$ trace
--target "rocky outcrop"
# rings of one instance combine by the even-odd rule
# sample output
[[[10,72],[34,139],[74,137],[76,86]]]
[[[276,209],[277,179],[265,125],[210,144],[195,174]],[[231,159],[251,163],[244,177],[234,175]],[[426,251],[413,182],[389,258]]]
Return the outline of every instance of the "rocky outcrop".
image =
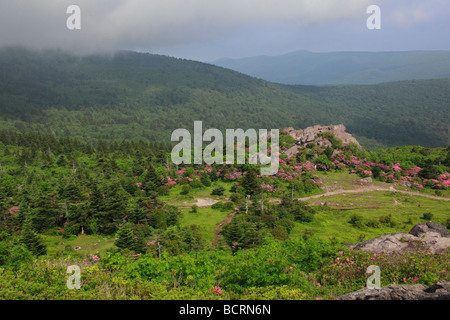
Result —
[[[335,300],[450,300],[450,281],[440,281],[433,285],[429,286],[421,284],[411,285],[392,285],[379,289],[373,289],[365,288],[339,297]]]
[[[442,225],[438,223],[433,222],[429,222],[415,225],[410,231],[409,234],[413,235],[417,237],[421,237],[426,234],[432,232],[440,234],[442,238],[443,237],[450,238],[450,233],[445,226]]]
[[[399,253],[418,250],[427,251],[433,254],[440,253],[450,248],[450,235],[445,226],[434,222],[427,222],[427,223],[415,225],[408,234],[404,233],[396,233],[386,234],[376,238],[348,246],[351,249],[379,253],[383,252],[390,253],[395,252]]]
[[[310,143],[314,143],[322,147],[332,146],[329,140],[322,137],[319,135],[325,132],[332,132],[334,136],[338,138],[342,141],[344,145],[348,145],[351,143],[355,143],[359,148],[361,144],[350,134],[346,132],[346,127],[341,124],[339,125],[334,125],[324,126],[318,125],[314,126],[301,130],[295,130],[294,128],[290,127],[283,130],[284,132],[292,137],[296,140],[296,145],[290,149],[290,153],[295,153],[299,147],[304,147]]]

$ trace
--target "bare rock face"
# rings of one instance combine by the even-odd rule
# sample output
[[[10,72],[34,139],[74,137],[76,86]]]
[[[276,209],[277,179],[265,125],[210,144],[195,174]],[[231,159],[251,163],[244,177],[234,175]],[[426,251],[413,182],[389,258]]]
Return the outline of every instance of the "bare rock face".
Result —
[[[363,178],[357,181],[359,182],[359,183],[363,185],[366,184],[372,183],[373,181],[374,180],[370,177],[365,177],[367,178]]]
[[[428,222],[425,224],[419,224],[414,226],[408,234],[404,233],[396,233],[386,234],[376,238],[348,246],[351,249],[379,253],[383,252],[390,253],[396,252],[399,253],[411,251],[416,251],[420,250],[424,251],[428,251],[433,254],[440,253],[450,248],[450,235],[445,226],[434,222]]]
[[[450,238],[450,233],[445,226],[442,225],[438,223],[432,222],[431,221],[424,224],[419,224],[415,225],[410,231],[409,234],[411,234],[417,237],[420,237],[430,232],[434,232],[440,234],[442,238],[443,237]]]
[[[304,147],[310,143],[315,143],[320,146],[323,147],[331,146],[331,143],[327,140],[320,137],[318,135],[325,132],[332,132],[337,138],[341,139],[344,145],[348,145],[351,143],[355,143],[359,148],[361,144],[350,134],[346,132],[346,127],[342,124],[338,125],[334,125],[324,126],[318,125],[314,126],[301,130],[296,130],[291,127],[284,129],[284,131],[296,140],[297,147]]]
[[[413,285],[392,285],[379,289],[373,289],[365,288],[339,297],[335,300],[450,300],[450,281],[441,281],[431,286],[421,284]]]

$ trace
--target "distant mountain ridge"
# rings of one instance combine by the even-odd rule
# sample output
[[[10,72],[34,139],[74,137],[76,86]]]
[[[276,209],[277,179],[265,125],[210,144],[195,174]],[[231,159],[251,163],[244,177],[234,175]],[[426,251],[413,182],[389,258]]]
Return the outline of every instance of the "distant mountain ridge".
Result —
[[[109,55],[76,56],[58,51],[34,52],[18,48],[0,48],[0,130],[41,132],[59,137],[72,137],[94,143],[100,140],[119,142],[123,140],[146,140],[170,144],[172,130],[180,128],[191,130],[195,121],[202,121],[204,130],[208,128],[227,129],[282,129],[288,127],[305,128],[319,124],[343,123],[348,130],[365,148],[408,145],[436,146],[447,146],[450,140],[449,127],[450,79],[391,82],[377,85],[317,86],[297,86],[281,85],[254,78],[235,71],[199,62],[146,53],[120,52]]]
[[[258,56],[239,59],[220,59],[211,63],[240,72],[258,78],[277,83],[293,85],[355,84],[375,84],[394,81],[413,80],[450,78],[450,51],[411,51],[389,52],[327,52],[319,53],[307,51],[298,51],[277,56]]]

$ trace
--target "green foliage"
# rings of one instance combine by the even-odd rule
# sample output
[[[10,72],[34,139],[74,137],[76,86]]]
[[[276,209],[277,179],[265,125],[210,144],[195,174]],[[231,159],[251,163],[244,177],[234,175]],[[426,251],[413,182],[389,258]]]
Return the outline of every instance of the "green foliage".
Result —
[[[118,230],[117,235],[117,241],[116,239],[115,244],[118,248],[122,249],[126,249],[134,251],[136,248],[136,237],[132,228],[131,224],[127,223],[126,223]]]
[[[421,218],[422,219],[427,221],[431,221],[433,218],[433,214],[430,212],[425,212]]]
[[[174,256],[200,250],[205,247],[205,241],[199,228],[197,225],[191,225],[182,227],[176,226],[172,226],[166,229],[164,233],[158,239],[159,245],[163,248],[164,254]]]
[[[363,217],[361,215],[355,214],[353,215],[352,215],[349,221],[349,223],[356,227],[360,227],[364,226],[363,219]]]
[[[26,245],[21,241],[16,241],[8,234],[3,231],[1,235],[0,248],[0,266],[8,266],[15,269],[22,264],[32,260],[34,254],[28,250]]]
[[[318,274],[318,280],[323,287],[337,285],[346,291],[355,291],[366,285],[368,274],[365,272],[368,265],[378,265],[382,271],[381,278],[381,287],[393,284],[415,284],[420,283],[428,285],[435,284],[438,280],[448,279],[445,266],[448,261],[448,253],[438,254],[434,255],[425,253],[415,252],[409,252],[391,255],[385,254],[368,253],[361,251],[351,251],[343,249],[333,257],[327,258]]]
[[[211,181],[209,175],[205,172],[201,175],[200,180],[200,182],[206,187],[210,187],[211,185]]]
[[[279,138],[280,148],[285,150],[289,149],[294,146],[296,141],[294,138],[287,134],[281,134]]]
[[[331,161],[330,161],[328,156],[324,154],[320,155],[315,159],[315,163],[321,164],[327,168],[331,168],[333,164]]]
[[[338,149],[342,149],[344,146],[343,141],[335,136],[334,133],[330,132],[324,132],[323,134],[322,132],[322,137],[329,140],[333,147],[333,148]],[[325,153],[331,153],[333,151],[328,149],[328,152]],[[329,157],[328,154],[327,155],[327,156],[329,159],[331,155]]]
[[[223,202],[219,201],[211,206],[212,209],[215,209],[226,212],[227,211],[232,211],[234,208],[234,203],[232,202]]]
[[[46,246],[40,236],[33,229],[30,221],[26,221],[21,234],[21,238],[20,240],[30,252],[36,256],[39,256],[44,255],[48,252]]]
[[[195,120],[203,120],[205,127],[223,129],[230,128],[284,128],[289,126],[303,128],[320,123],[344,123],[349,131],[365,139],[368,147],[382,144],[386,146],[402,145],[445,146],[448,141],[447,125],[449,121],[447,109],[449,79],[392,82],[367,86],[286,86],[270,83],[225,69],[202,63],[143,53],[119,52],[109,56],[89,56],[79,57],[60,52],[48,51],[39,53],[17,48],[5,48],[0,51],[0,73],[5,76],[0,80],[2,91],[0,98],[0,113],[2,127],[12,131],[53,133],[58,137],[77,137],[89,142],[134,140],[147,140],[167,143],[170,133],[177,128],[190,128]],[[30,152],[23,152],[20,161],[29,164]],[[293,142],[286,138],[282,145],[290,146]],[[61,160],[62,167],[71,166],[70,162]],[[338,142],[332,140],[333,146],[339,146]],[[164,156],[157,161],[164,162]]]
[[[250,167],[243,179],[241,184],[245,191],[245,195],[253,195],[258,194],[261,190],[261,184],[258,178],[255,170],[251,168]]]
[[[213,195],[222,196],[226,190],[225,187],[221,186],[217,186],[219,187],[214,188],[211,193],[211,195]]]
[[[188,195],[190,192],[192,188],[190,187],[192,186],[187,185],[183,185],[182,187],[182,191],[179,193],[183,195]]]
[[[315,210],[308,206],[302,201],[294,200],[288,197],[284,197],[281,204],[279,208],[281,217],[288,216],[292,216],[296,220],[302,222],[310,222],[314,219]]]
[[[234,203],[239,203],[243,201],[244,201],[244,197],[241,193],[233,192],[230,196],[230,200]]]
[[[244,250],[240,249],[233,253],[229,251],[195,249],[187,253],[170,255],[166,253],[156,256],[149,254],[134,255],[126,253],[107,252],[96,260],[88,257],[82,260],[67,257],[55,259],[42,257],[36,260],[18,260],[16,268],[2,266],[0,273],[0,299],[79,299],[88,300],[147,299],[160,300],[183,299],[229,299],[233,300],[254,299],[333,299],[342,294],[357,290],[366,285],[368,275],[365,271],[368,265],[377,264],[382,270],[381,282],[382,287],[392,284],[423,284],[430,285],[440,280],[449,280],[448,269],[448,253],[434,255],[420,252],[410,252],[403,254],[376,254],[349,250],[345,248],[315,239],[279,241],[267,236],[257,248]],[[196,227],[184,230],[175,228],[168,230],[165,242],[173,241],[182,246],[197,248],[197,242],[190,232]],[[67,290],[65,281],[67,277],[66,270],[68,265],[79,265],[82,270],[82,286],[80,290]],[[216,286],[220,286],[220,294],[209,292]],[[0,242],[0,250],[3,254],[4,243]]]
[[[324,243],[317,241],[291,241],[281,242],[267,238],[259,247],[254,250],[239,250],[231,261],[221,278],[221,283],[227,288],[237,292],[244,292],[244,289],[259,287],[266,288],[274,285],[281,286],[285,285],[300,288],[304,288],[309,286],[303,273],[318,269],[324,258],[328,256],[330,252],[330,247]]]

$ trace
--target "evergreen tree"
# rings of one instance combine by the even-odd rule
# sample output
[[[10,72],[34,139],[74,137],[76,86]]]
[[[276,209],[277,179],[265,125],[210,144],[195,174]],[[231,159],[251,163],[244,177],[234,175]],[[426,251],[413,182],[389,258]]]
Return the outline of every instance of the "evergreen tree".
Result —
[[[206,187],[210,187],[211,185],[211,181],[209,176],[208,173],[204,172],[203,172],[200,178],[200,182]]]
[[[115,181],[105,186],[99,186],[95,193],[91,197],[91,211],[93,208],[94,213],[87,215],[90,217],[92,216],[98,219],[99,232],[108,234],[112,234],[117,231],[117,226],[127,213],[127,199],[129,195],[122,187],[119,182]]]
[[[143,184],[143,188],[147,193],[152,191],[156,191],[159,187],[163,185],[163,182],[161,177],[157,174],[155,169],[153,165],[150,164],[145,175]]]
[[[263,228],[262,223],[258,222],[255,223],[251,222],[250,223],[246,223],[244,226],[244,230],[242,238],[240,243],[242,248],[253,248],[257,246],[262,240],[264,238],[265,232]]]
[[[132,226],[130,223],[126,223],[118,230],[117,235],[117,239],[115,242],[115,244],[118,248],[123,249],[134,250],[136,245],[136,243],[135,236],[133,231]]]
[[[234,217],[231,222],[223,227],[221,233],[225,239],[229,246],[232,246],[234,242],[240,244],[243,236],[243,227],[242,220],[237,217]]]
[[[59,194],[62,199],[66,199],[72,201],[78,201],[83,200],[83,196],[81,187],[78,182],[78,181],[71,177],[65,179],[60,182],[59,190]]]
[[[243,177],[242,182],[242,187],[244,188],[246,196],[247,195],[254,195],[259,193],[261,189],[261,185],[259,180],[256,174],[256,171],[250,168],[249,168],[246,175]]]
[[[421,178],[428,179],[435,179],[438,173],[438,170],[436,165],[435,167],[433,160],[429,159],[427,159],[425,165],[421,171],[420,170],[419,175]]]
[[[169,206],[168,210],[167,225],[168,226],[178,226],[179,224],[179,219],[181,214],[179,209],[177,207],[173,206]]]
[[[62,226],[63,221],[60,217],[62,210],[57,207],[54,198],[54,194],[46,195],[40,192],[39,192],[34,195],[31,202],[29,202],[32,222],[33,227],[37,229],[40,232],[59,226]]]
[[[21,241],[27,248],[30,252],[37,256],[45,255],[47,253],[47,249],[41,238],[33,229],[31,225],[31,221],[27,220],[24,225],[21,236]]]
[[[210,180],[213,181],[217,181],[218,179],[218,171],[216,167],[217,166],[213,166],[211,172],[209,174]]]
[[[61,167],[63,167],[67,165],[68,163],[67,159],[66,159],[65,155],[61,154],[63,155],[60,155],[56,163],[56,165],[57,165]]]

